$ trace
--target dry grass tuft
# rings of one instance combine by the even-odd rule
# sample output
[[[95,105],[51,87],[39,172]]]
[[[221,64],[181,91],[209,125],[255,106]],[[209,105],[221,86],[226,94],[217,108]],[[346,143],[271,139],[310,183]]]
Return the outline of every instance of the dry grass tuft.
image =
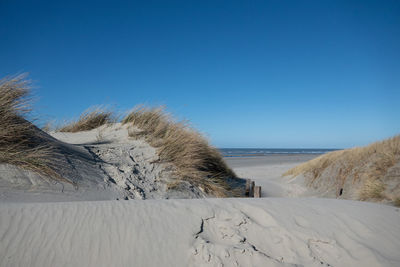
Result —
[[[385,189],[385,187],[384,183],[380,180],[372,180],[370,179],[365,182],[360,192],[360,200],[364,200],[373,199],[380,200],[384,198],[383,193]]]
[[[75,132],[92,130],[104,125],[115,122],[116,120],[115,115],[114,117],[113,112],[109,111],[103,107],[96,107],[94,108],[90,108],[81,114],[78,120],[72,122],[57,129],[57,131],[62,132]]]
[[[394,200],[394,204],[396,207],[400,207],[400,197],[399,197]]]
[[[19,76],[0,79],[0,163],[12,164],[23,168],[28,169],[45,176],[62,180],[62,178],[57,174],[52,166],[55,160],[54,154],[51,147],[43,143],[37,133],[38,129],[24,118],[30,111],[29,82],[24,79],[26,75],[19,75]]]
[[[218,197],[235,196],[243,195],[241,191],[235,184],[239,180],[231,169],[227,166],[218,150],[210,145],[202,135],[190,127],[184,122],[175,122],[169,114],[165,113],[163,108],[147,108],[140,105],[121,121],[124,124],[130,123],[129,136],[136,138],[144,138],[151,145],[157,149],[161,162],[171,163],[175,168],[176,176],[179,178],[169,186],[173,188],[179,186],[180,181],[187,181],[194,185],[201,187],[205,192],[210,193]]]
[[[339,188],[342,187],[346,179],[352,178],[353,182],[360,181],[364,184],[360,191],[359,196],[359,200],[376,199],[382,199],[385,188],[385,184],[382,179],[390,168],[396,164],[400,159],[400,135],[397,136],[378,142],[369,145],[365,147],[361,147],[331,152],[321,156],[288,170],[284,175],[290,175],[297,176],[302,174],[311,177],[311,183],[320,178],[328,168],[336,168],[336,178],[339,184]]]

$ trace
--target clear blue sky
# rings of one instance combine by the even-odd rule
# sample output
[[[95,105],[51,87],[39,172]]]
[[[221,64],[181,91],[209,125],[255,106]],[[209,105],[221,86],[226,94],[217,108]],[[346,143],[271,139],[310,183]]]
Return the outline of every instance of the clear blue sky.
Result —
[[[43,119],[65,119],[77,116],[90,105],[109,104],[117,106],[119,110],[126,110],[139,103],[154,105],[165,104],[177,117],[188,119],[218,147],[347,147],[364,144],[400,133],[400,1],[140,1],[34,1],[0,0],[0,76],[28,72],[35,85],[36,113]]]

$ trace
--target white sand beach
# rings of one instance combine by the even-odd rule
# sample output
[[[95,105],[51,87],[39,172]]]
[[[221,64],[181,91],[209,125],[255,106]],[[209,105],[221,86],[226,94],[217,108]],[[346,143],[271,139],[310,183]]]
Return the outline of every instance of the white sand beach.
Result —
[[[319,154],[274,154],[270,155],[251,157],[225,157],[225,160],[232,169],[241,177],[253,180],[257,185],[261,186],[262,193],[262,197],[291,197],[305,195],[312,195],[312,192],[302,183],[301,179],[296,179],[294,180],[290,177],[282,177],[282,174],[294,167],[300,164],[319,156]]]

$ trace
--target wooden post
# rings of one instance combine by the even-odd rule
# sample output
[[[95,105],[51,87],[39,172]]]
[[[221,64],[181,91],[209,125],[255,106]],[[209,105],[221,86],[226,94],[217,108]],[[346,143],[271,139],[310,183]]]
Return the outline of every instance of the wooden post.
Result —
[[[246,179],[246,181],[245,194],[248,198],[250,195],[251,180],[250,179]]]
[[[254,193],[255,183],[256,182],[252,181],[251,180],[250,187],[249,197],[254,197]]]
[[[261,196],[261,186],[255,186],[254,191],[254,197],[256,198],[260,198]]]

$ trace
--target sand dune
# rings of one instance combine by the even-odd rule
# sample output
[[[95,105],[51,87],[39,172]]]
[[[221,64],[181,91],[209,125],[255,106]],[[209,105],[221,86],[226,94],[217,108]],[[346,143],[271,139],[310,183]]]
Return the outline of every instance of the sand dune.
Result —
[[[184,200],[112,201],[20,204],[14,203],[0,205],[0,266],[223,266],[400,266],[400,210],[393,207],[359,202],[323,199],[294,199],[270,198],[268,199],[218,199]]]
[[[169,198],[195,198],[204,196],[203,192],[188,184],[183,183],[180,190],[167,190],[167,184],[173,177],[168,167],[164,164],[157,162],[158,157],[155,149],[142,140],[135,140],[128,138],[127,127],[117,123],[110,126],[103,126],[93,130],[74,133],[51,132],[53,138],[42,132],[41,134],[51,142],[53,147],[61,151],[59,161],[59,171],[63,177],[74,182],[74,184],[46,179],[32,172],[7,164],[0,164],[0,199],[4,201],[34,201],[38,202],[45,201],[105,200],[128,199]]]
[[[284,175],[293,177],[303,182],[309,188],[313,190],[317,196],[377,202],[400,205],[400,135],[373,143],[367,146],[335,151],[328,153],[288,170]]]

